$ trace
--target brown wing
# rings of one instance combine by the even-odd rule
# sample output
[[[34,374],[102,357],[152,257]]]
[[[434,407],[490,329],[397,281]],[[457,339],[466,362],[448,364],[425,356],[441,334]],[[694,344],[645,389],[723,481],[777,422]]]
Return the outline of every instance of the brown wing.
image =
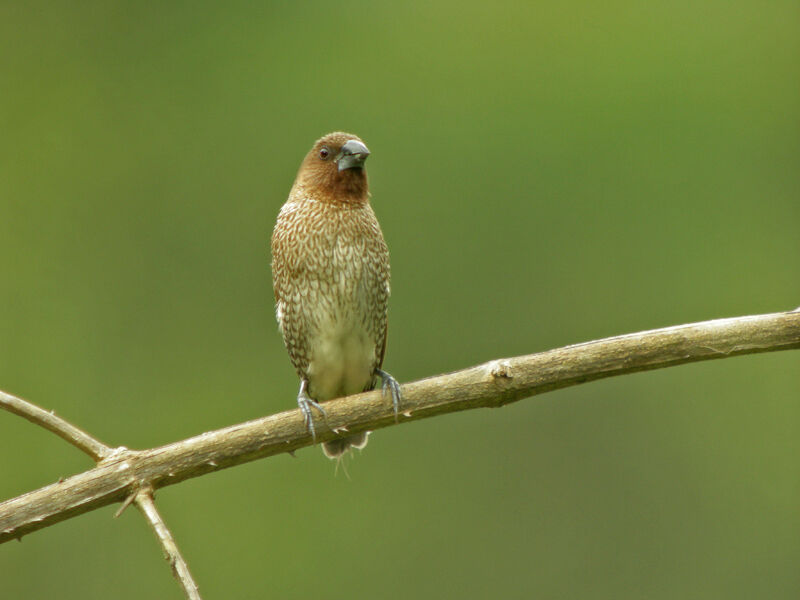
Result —
[[[383,342],[381,346],[380,351],[378,355],[377,368],[382,368],[386,349],[387,345],[388,333],[388,318],[384,327],[383,338]]]
[[[372,263],[373,275],[373,317],[375,325],[376,361],[376,368],[382,368],[387,344],[388,322],[387,314],[390,291],[390,269],[388,248],[383,237],[380,227],[370,206],[365,213],[368,219],[368,225],[370,232],[367,252],[369,256],[368,261]]]
[[[302,309],[297,300],[299,296],[299,288],[302,284],[304,265],[302,246],[296,243],[298,223],[298,215],[282,210],[278,217],[271,241],[273,291],[276,303],[276,317],[289,357],[299,376],[305,379],[309,361],[309,355],[307,329]]]

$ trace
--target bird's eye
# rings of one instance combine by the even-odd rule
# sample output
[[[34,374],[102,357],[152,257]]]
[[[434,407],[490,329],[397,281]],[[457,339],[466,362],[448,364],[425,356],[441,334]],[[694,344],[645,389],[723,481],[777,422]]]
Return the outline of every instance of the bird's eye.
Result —
[[[319,152],[319,156],[322,160],[326,160],[328,157],[330,153],[328,149],[326,148],[322,148]]]

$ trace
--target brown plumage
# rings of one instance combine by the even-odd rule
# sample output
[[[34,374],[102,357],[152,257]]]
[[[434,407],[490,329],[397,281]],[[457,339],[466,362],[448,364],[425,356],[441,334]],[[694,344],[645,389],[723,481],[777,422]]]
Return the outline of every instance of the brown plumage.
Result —
[[[273,283],[278,324],[291,360],[301,380],[298,402],[310,431],[315,437],[315,426],[311,411],[312,406],[325,416],[321,402],[375,388],[377,376],[383,380],[383,390],[391,392],[396,414],[400,398],[399,384],[381,369],[385,352],[390,275],[388,249],[369,201],[368,184],[364,163],[370,151],[356,135],[336,131],[318,140],[303,160],[287,201],[280,210],[271,241]],[[322,444],[325,454],[331,458],[338,458],[351,447],[363,448],[367,441],[368,431]]]

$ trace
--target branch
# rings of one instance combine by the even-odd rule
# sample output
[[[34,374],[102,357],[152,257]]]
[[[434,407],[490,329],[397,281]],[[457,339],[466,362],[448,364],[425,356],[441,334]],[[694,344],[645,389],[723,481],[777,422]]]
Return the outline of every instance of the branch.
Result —
[[[49,412],[31,403],[1,391],[0,392],[0,407],[8,411],[18,415],[50,431],[87,454],[96,462],[101,460],[112,453],[112,449],[88,434],[57,416],[53,412]]]
[[[133,501],[145,517],[162,546],[165,556],[171,567],[174,576],[180,584],[187,600],[202,600],[199,594],[198,588],[169,530],[157,510],[154,501],[152,488],[144,488],[137,492]]]
[[[497,407],[534,395],[602,378],[688,363],[747,354],[800,348],[800,311],[706,321],[599,340],[520,357],[496,360],[457,372],[404,384],[401,423],[479,407]],[[0,544],[66,519],[117,502],[121,502],[142,487],[156,489],[217,470],[312,445],[300,411],[296,409],[211,432],[154,449],[137,451],[121,448],[105,458],[95,468],[0,504]],[[317,441],[328,441],[344,433],[378,429],[395,424],[392,402],[375,390],[326,403],[329,427],[317,433]]]

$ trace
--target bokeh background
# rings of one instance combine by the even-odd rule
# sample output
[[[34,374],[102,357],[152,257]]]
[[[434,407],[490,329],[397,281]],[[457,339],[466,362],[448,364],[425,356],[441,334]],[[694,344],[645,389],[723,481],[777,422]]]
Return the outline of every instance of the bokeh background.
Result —
[[[293,407],[298,385],[274,323],[268,249],[270,231],[302,157],[317,137],[336,129],[354,131],[369,144],[373,202],[392,253],[393,287],[387,369],[404,382],[487,361],[627,332],[714,318],[792,309],[800,305],[800,14],[796,1],[620,2],[342,2],[104,2],[2,3],[0,18],[0,388],[51,409],[110,444],[144,449]],[[603,381],[538,397],[495,411],[473,411],[382,430],[348,466],[349,480],[315,449],[259,461],[161,490],[157,500],[207,598],[511,598],[788,599],[800,596],[800,352],[785,352],[704,363]],[[115,520],[109,506],[0,547],[3,598],[181,598],[149,529],[134,509]],[[9,498],[92,466],[78,451],[13,415],[0,413],[0,498]]]

